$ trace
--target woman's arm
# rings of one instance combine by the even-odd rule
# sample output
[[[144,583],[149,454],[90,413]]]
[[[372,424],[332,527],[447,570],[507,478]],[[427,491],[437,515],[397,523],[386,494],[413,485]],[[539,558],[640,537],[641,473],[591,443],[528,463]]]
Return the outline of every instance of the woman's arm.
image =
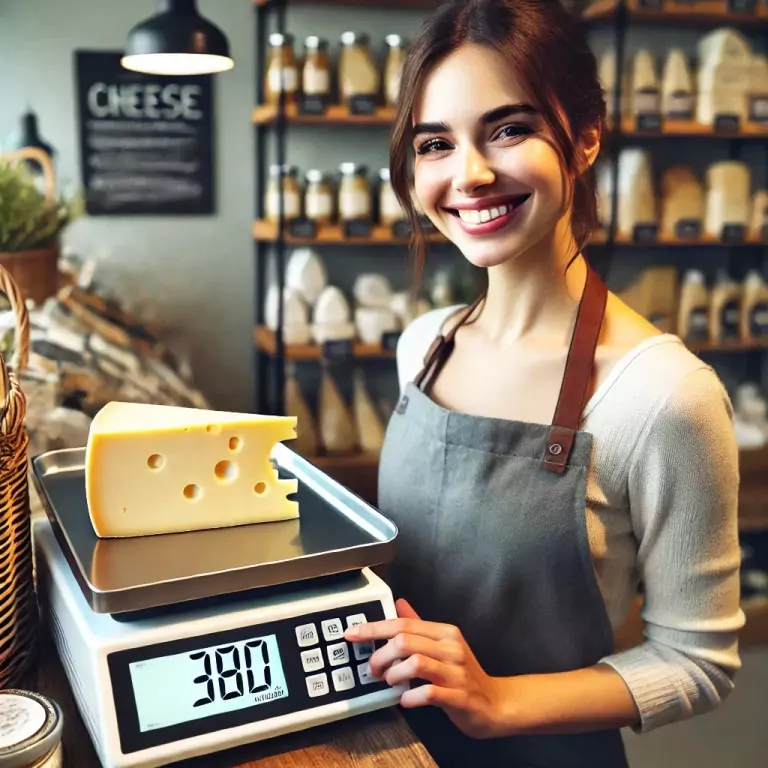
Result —
[[[371,659],[372,671],[393,685],[420,679],[428,684],[407,691],[402,698],[403,707],[442,706],[460,729],[473,736],[486,737],[525,733],[563,733],[626,727],[647,730],[712,709],[730,692],[738,665],[737,636],[745,618],[739,606],[738,457],[727,396],[713,372],[703,367],[688,376],[638,438],[629,473],[630,507],[639,544],[638,560],[646,594],[646,642],[636,648],[607,657],[596,667],[557,674],[491,678],[482,670],[457,627],[422,621],[405,602],[398,601],[399,620],[362,625],[346,635],[351,640],[390,639]]]

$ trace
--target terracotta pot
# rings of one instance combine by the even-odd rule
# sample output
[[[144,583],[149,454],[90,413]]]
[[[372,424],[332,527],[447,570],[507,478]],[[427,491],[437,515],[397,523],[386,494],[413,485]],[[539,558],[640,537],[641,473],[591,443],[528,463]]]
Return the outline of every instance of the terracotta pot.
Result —
[[[55,295],[58,291],[60,278],[58,270],[59,250],[59,244],[49,248],[7,253],[0,251],[0,264],[9,272],[25,299],[31,299],[40,304],[50,297]]]

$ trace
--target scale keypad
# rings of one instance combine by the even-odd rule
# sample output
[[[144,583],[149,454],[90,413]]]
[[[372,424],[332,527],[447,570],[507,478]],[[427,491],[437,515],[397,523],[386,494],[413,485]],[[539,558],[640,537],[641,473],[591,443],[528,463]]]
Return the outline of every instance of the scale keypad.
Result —
[[[375,649],[371,642],[351,643],[344,640],[344,628],[367,622],[366,614],[358,613],[344,617],[334,617],[320,621],[320,635],[314,623],[303,624],[296,627],[296,637],[299,648],[305,648],[300,651],[302,667],[306,675],[306,682],[308,693],[311,698],[322,697],[330,692],[327,672],[312,674],[326,667],[326,663],[330,667],[333,689],[338,692],[353,690],[358,684],[364,686],[378,681],[372,676],[368,660]],[[353,670],[357,668],[357,677]]]

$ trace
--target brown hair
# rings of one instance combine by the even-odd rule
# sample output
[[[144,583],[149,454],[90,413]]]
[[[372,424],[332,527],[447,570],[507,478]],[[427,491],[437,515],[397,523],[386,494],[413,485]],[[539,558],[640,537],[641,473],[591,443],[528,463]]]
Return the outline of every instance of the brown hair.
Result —
[[[572,231],[579,250],[583,249],[598,223],[594,169],[586,165],[579,140],[587,129],[604,126],[606,108],[595,57],[576,18],[562,6],[560,0],[448,0],[426,20],[404,63],[400,96],[390,147],[390,164],[392,184],[399,201],[408,214],[413,230],[412,242],[417,278],[423,270],[426,248],[426,241],[411,194],[412,113],[424,81],[439,62],[463,44],[485,45],[499,51],[530,91],[530,99],[549,126],[566,172],[572,183]]]

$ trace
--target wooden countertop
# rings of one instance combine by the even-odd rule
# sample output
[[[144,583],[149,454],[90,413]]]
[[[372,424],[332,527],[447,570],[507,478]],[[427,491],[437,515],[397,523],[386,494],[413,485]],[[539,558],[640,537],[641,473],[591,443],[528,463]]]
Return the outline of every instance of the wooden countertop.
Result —
[[[390,708],[263,742],[253,744],[216,754],[174,763],[174,768],[329,768],[436,768],[436,764],[409,728],[397,708]],[[66,765],[78,768],[102,768],[73,699],[69,684],[52,643],[46,635],[43,639],[37,666],[30,675],[26,687],[44,694],[55,700],[63,710],[65,720],[64,743]]]

